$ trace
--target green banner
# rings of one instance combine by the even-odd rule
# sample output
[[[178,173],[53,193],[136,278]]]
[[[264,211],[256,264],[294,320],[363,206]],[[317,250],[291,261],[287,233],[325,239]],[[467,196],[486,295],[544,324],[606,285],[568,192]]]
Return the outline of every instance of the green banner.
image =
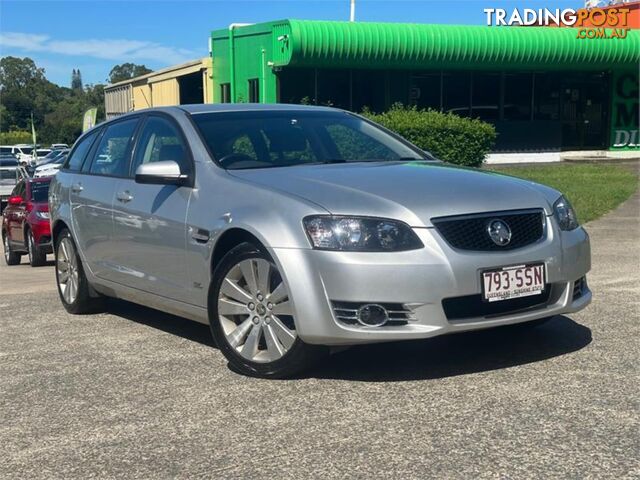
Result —
[[[96,123],[97,113],[97,108],[94,107],[88,110],[84,113],[83,120],[83,126],[82,131],[84,132],[94,127]]]

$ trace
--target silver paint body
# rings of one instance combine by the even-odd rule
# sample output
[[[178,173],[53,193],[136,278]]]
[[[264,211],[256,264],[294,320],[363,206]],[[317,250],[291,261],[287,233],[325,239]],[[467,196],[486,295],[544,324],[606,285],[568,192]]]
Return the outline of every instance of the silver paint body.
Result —
[[[258,238],[267,248],[282,274],[294,306],[297,333],[305,343],[339,345],[432,337],[436,335],[516,323],[580,310],[590,303],[591,291],[572,302],[572,284],[590,270],[590,248],[588,236],[582,226],[572,231],[560,231],[551,207],[561,194],[548,187],[507,176],[433,163],[385,162],[321,165],[227,171],[215,164],[188,116],[205,112],[268,109],[291,110],[316,107],[273,105],[203,105],[158,109],[172,116],[185,133],[195,161],[195,187],[138,184],[132,179],[94,176],[60,170],[50,187],[50,209],[53,226],[62,221],[69,227],[78,247],[90,283],[98,291],[206,323],[208,291],[212,276],[212,257],[218,238],[229,229],[244,229]],[[550,302],[545,308],[490,319],[474,318],[452,322],[446,320],[441,303],[442,298],[478,294],[481,290],[480,271],[487,268],[544,261],[548,283],[553,284]],[[501,252],[458,251],[446,244],[429,219],[441,216],[542,207],[546,215],[546,238],[528,247]],[[312,250],[301,220],[313,214],[362,215],[402,220],[412,227],[424,245],[423,249],[393,253],[339,252]],[[375,328],[342,324],[335,318],[330,301],[373,303],[391,302],[412,305],[417,320],[405,326]],[[197,235],[203,231],[210,232],[208,241]]]

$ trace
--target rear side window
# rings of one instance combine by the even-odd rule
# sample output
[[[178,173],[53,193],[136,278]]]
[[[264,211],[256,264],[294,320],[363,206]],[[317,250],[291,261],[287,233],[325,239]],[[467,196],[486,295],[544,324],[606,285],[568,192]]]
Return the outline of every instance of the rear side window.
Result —
[[[79,171],[81,168],[85,158],[99,131],[95,131],[81,139],[80,141],[76,146],[67,163],[64,168],[68,170],[75,171]]]
[[[41,181],[43,182],[32,182],[30,185],[31,200],[35,202],[45,202],[48,200],[49,182]]]
[[[128,169],[128,158],[130,150],[131,141],[137,126],[138,118],[134,118],[116,123],[108,127],[102,137],[95,152],[91,166],[90,172],[98,175],[117,176],[126,176]]]

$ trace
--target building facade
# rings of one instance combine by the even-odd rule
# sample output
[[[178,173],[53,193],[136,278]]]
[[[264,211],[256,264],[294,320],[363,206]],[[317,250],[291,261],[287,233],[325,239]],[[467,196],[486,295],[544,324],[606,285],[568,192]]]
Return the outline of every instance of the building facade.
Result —
[[[281,20],[261,24],[238,26],[212,32],[210,45],[213,64],[210,96],[213,102],[302,103],[331,105],[357,112],[366,109],[381,112],[397,102],[481,119],[495,124],[498,134],[496,152],[533,152],[579,150],[634,150],[640,148],[640,134],[638,130],[638,67],[640,63],[640,31],[626,29],[622,38],[577,38],[576,28],[500,27]]]
[[[211,58],[207,57],[163,69],[144,75],[110,85],[105,88],[105,106],[106,118],[110,119],[125,113],[150,107],[199,103],[209,103],[213,101],[211,97],[213,89],[211,84],[212,76]]]

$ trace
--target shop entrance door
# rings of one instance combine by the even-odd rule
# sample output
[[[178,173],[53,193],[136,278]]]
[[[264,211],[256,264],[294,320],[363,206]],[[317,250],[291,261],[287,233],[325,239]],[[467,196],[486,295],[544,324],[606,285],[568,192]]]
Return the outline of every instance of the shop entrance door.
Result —
[[[598,150],[606,148],[608,108],[609,104],[609,75],[601,72],[600,74],[580,74],[564,77],[561,93],[562,150]]]

